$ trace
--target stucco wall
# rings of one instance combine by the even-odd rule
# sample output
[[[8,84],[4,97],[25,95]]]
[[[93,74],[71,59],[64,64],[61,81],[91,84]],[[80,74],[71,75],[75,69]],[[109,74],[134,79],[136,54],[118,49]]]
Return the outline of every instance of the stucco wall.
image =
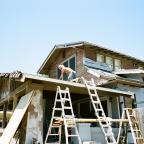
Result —
[[[43,116],[42,101],[42,91],[38,90],[36,90],[36,94],[37,93],[32,99],[32,101],[28,109],[27,125],[26,132],[26,139],[25,144],[30,144],[32,143],[32,139],[34,138],[41,144],[43,143]]]

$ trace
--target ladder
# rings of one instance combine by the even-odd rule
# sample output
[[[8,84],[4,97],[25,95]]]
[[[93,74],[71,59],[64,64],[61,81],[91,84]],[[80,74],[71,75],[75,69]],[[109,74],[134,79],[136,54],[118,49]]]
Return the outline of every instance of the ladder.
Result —
[[[127,117],[129,122],[130,128],[132,135],[134,143],[135,144],[144,144],[144,139],[142,135],[141,131],[139,127],[139,123],[136,118],[134,110],[131,108],[127,108],[125,109]]]
[[[64,89],[66,90],[61,90],[61,89],[58,85],[57,90],[54,105],[54,106],[52,114],[51,120],[48,131],[46,136],[45,143],[46,144],[61,144],[62,126],[62,121],[64,125],[65,135],[65,144],[70,144],[70,141],[73,140],[78,144],[81,144],[81,141],[76,124],[76,123],[72,106],[71,99],[69,91],[69,88]],[[51,137],[55,137],[55,141],[48,140],[51,138],[49,137]]]
[[[135,144],[144,144],[144,139],[142,135],[141,131],[139,127],[139,123],[136,118],[134,110],[131,108],[124,108],[122,115],[122,119],[127,118],[128,120],[128,124],[129,124],[133,139],[134,143]],[[121,120],[119,131],[118,138],[117,142],[119,142],[120,134],[122,123],[122,122]]]
[[[116,139],[115,141],[114,135],[112,131],[111,124],[109,120],[106,116],[102,107],[102,105],[100,101],[99,96],[98,96],[95,83],[93,79],[90,80],[92,81],[89,81],[85,80],[82,76],[82,79],[84,82],[87,88],[90,98],[91,101],[95,112],[95,114],[98,119],[100,126],[105,137],[105,139],[107,144],[116,144]]]

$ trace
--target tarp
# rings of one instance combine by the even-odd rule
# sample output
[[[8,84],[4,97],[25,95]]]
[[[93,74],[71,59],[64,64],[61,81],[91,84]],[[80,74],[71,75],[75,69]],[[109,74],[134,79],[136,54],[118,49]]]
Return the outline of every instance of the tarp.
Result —
[[[9,144],[11,140],[16,132],[23,117],[31,101],[33,94],[34,96],[34,91],[32,91],[30,92],[24,96],[22,97],[21,98],[11,118],[4,131],[0,139],[0,144]]]

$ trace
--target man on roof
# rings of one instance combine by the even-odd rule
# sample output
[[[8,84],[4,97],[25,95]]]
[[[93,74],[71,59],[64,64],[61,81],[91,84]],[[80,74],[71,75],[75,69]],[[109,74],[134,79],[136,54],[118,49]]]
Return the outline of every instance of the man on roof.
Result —
[[[68,81],[70,81],[76,78],[76,71],[75,71],[72,69],[68,67],[66,67],[63,65],[58,65],[59,70],[60,68],[61,74],[59,78],[59,79],[63,79],[64,74],[66,74],[68,77]]]

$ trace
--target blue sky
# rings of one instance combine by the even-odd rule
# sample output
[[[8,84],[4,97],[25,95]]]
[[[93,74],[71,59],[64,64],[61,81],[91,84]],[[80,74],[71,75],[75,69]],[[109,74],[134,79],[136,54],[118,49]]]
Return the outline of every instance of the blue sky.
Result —
[[[48,54],[55,44],[67,43],[69,42],[86,41],[90,42],[106,47],[110,49],[130,55],[140,59],[144,61],[144,1],[142,0],[1,0],[0,3],[0,72],[11,72],[15,70],[20,70],[27,73],[36,73],[38,69]]]

